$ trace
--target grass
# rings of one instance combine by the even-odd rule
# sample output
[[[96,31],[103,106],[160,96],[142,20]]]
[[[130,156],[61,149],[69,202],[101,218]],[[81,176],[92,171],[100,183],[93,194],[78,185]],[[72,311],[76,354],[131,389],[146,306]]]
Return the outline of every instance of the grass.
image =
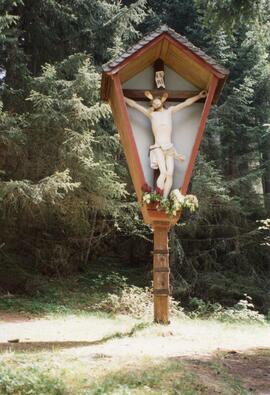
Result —
[[[131,393],[138,394],[175,394],[179,393],[186,395],[200,393],[206,388],[200,382],[195,375],[188,370],[184,364],[178,361],[167,361],[160,364],[153,360],[146,363],[144,363],[142,367],[135,367],[134,371],[129,368],[122,371],[117,371],[102,378],[96,383],[93,384],[88,387],[88,393],[93,395],[104,394],[109,394],[113,393],[117,394],[127,394]]]
[[[0,395],[10,394],[27,395],[32,394],[47,395],[103,395],[108,394],[119,395],[140,394],[167,395],[175,394],[188,395],[215,394],[232,395],[237,394],[246,395],[251,393],[244,388],[238,378],[233,377],[222,367],[209,361],[203,363],[203,369],[198,365],[194,366],[188,361],[181,361],[175,358],[158,360],[154,359],[128,360],[113,362],[100,358],[94,366],[89,360],[86,368],[85,363],[64,354],[56,353],[45,353],[37,355],[27,355],[27,360],[22,353],[6,356],[6,361],[1,364],[0,371]]]
[[[234,393],[241,395],[245,395],[250,393],[249,391],[244,388],[239,378],[237,377],[233,377],[220,362],[216,362],[214,363],[209,363],[208,368],[213,371],[215,375],[219,375],[220,379],[220,381],[224,382]]]
[[[73,345],[53,343],[23,342],[16,344],[0,343],[2,350],[0,357],[0,395],[89,395],[142,395],[146,394],[165,395],[212,395],[216,394],[229,395],[246,395],[250,394],[241,377],[230,369],[230,352],[217,352],[217,348],[236,347],[241,346],[244,350],[256,345],[254,339],[261,339],[260,347],[269,345],[269,326],[253,325],[232,325],[213,321],[193,320],[176,320],[169,326],[142,323],[127,317],[104,318],[81,316],[65,317],[56,319],[57,330],[61,330],[60,323],[64,324],[65,334],[60,333],[60,341],[69,334],[73,340],[79,335],[73,324],[79,324],[78,328],[85,328],[89,341],[74,341]],[[252,365],[260,353],[262,354],[261,373],[264,381],[270,357],[269,348],[259,352],[252,360]],[[43,325],[53,325],[54,319],[28,321],[27,325],[35,324],[40,325],[33,333],[47,331]],[[15,323],[17,333],[21,336],[24,328]],[[246,355],[239,354],[246,364],[249,359]],[[244,345],[240,340],[241,336],[247,340]],[[238,352],[233,352],[232,357],[238,356]],[[141,355],[141,350],[146,351],[146,355]],[[248,369],[246,375],[251,375]],[[27,333],[30,336],[28,326]]]
[[[93,313],[93,306],[103,298],[107,291],[106,287],[106,283],[98,288],[98,284],[86,284],[84,279],[77,277],[64,280],[54,280],[43,284],[43,285],[34,296],[20,295],[0,295],[0,310],[4,311],[24,313],[28,313],[32,315],[42,316],[47,315],[59,315],[82,314]]]
[[[13,394],[28,395],[32,394],[47,395],[63,395],[67,393],[66,387],[63,381],[60,377],[56,377],[48,370],[43,370],[33,365],[29,367],[25,368],[18,368],[12,369],[6,365],[0,367],[0,394]]]
[[[38,316],[51,315],[57,315],[86,314],[88,313],[93,314],[93,305],[100,300],[101,296],[100,294],[94,294],[89,292],[89,290],[86,292],[82,290],[74,292],[70,291],[69,293],[63,294],[60,292],[53,293],[51,288],[49,293],[45,295],[38,295],[34,297],[20,296],[10,296],[0,297],[0,310],[10,312],[27,313]]]
[[[0,299],[0,310],[14,314],[27,313],[33,320],[19,322],[15,324],[0,322],[0,343],[0,395],[139,395],[149,394],[162,395],[207,395],[211,394],[234,395],[245,395],[250,394],[248,387],[237,372],[224,363],[224,356],[217,349],[240,349],[244,352],[253,347],[269,347],[269,324],[261,325],[254,323],[223,323],[212,320],[186,319],[174,319],[170,327],[162,326],[127,316],[119,316],[93,311],[93,306],[108,292],[112,292],[129,281],[124,277],[112,272],[91,274],[61,281],[51,281],[43,284],[34,296],[19,296],[3,295]],[[20,342],[16,344],[8,344],[4,331],[8,329],[14,338],[19,338]],[[268,349],[262,367],[262,373],[270,358]]]
[[[82,275],[74,276],[62,279],[49,279],[39,277],[33,281],[34,287],[30,295],[0,295],[0,310],[16,313],[27,313],[38,316],[50,315],[93,314],[93,306],[105,297],[109,292],[114,293],[125,285],[130,284],[136,278],[136,283],[139,282],[138,277],[142,278],[141,272],[138,268],[126,270],[122,269],[121,274],[114,272],[114,267],[109,271],[108,266],[104,268],[99,267],[91,267],[91,271],[87,272]],[[38,287],[34,284],[38,281]]]

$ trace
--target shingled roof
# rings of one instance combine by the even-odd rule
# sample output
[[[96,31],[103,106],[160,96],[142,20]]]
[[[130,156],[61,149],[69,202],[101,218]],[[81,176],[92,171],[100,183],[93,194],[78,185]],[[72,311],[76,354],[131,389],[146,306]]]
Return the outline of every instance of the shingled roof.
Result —
[[[143,38],[135,45],[130,48],[119,56],[108,62],[102,66],[104,72],[107,73],[113,72],[114,69],[121,65],[121,63],[131,56],[150,42],[162,34],[166,33],[196,55],[214,69],[218,72],[224,75],[224,77],[228,75],[229,71],[219,64],[212,58],[200,49],[194,45],[185,37],[176,32],[172,29],[167,26],[168,25],[163,25],[154,31]]]
[[[229,73],[229,71],[219,64],[212,58],[185,38],[167,26],[163,25],[151,33],[141,39],[138,43],[116,58],[103,65],[103,69],[101,85],[101,99],[107,101],[109,97],[113,75],[118,75],[122,84],[155,62],[159,57],[168,66],[199,89],[206,89],[213,75],[217,80],[217,86],[212,103],[216,103],[219,97]]]

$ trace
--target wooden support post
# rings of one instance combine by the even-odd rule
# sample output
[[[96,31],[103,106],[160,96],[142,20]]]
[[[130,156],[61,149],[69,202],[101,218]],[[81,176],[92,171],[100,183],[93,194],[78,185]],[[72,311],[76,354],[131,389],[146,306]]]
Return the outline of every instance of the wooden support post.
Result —
[[[153,265],[153,279],[154,301],[154,321],[158,323],[169,324],[169,293],[170,295],[169,278],[170,273],[169,264],[168,236],[168,232],[170,227],[170,223],[166,222],[153,222],[154,238]]]

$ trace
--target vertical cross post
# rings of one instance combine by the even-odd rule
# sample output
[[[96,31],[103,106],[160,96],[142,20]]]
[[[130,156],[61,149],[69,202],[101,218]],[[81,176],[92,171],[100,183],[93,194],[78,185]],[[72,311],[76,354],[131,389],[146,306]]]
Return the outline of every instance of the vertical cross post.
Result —
[[[170,273],[169,264],[168,234],[171,223],[168,222],[153,222],[154,239],[153,262],[153,281],[154,303],[154,321],[158,323],[167,324],[169,323],[169,293],[170,295],[169,278]]]
[[[155,78],[156,72],[161,71],[165,72],[164,71],[164,61],[163,63],[162,59],[157,59],[154,64],[154,69],[153,82],[155,87],[156,87],[156,83]],[[157,180],[159,176],[160,172],[158,169],[155,169],[154,172],[154,176],[153,183],[155,189],[157,181]],[[160,88],[158,89],[162,89],[164,88]]]

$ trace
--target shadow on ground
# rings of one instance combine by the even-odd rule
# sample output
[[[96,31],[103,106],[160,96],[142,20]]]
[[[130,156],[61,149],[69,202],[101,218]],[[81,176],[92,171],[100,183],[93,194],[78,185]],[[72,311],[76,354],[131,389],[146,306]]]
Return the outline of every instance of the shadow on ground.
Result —
[[[104,340],[102,341],[69,341],[35,342],[14,342],[9,343],[9,342],[0,343],[0,352],[9,351],[26,352],[45,351],[52,351],[58,349],[65,349],[77,347],[82,347],[101,344]]]
[[[150,324],[144,324],[140,323],[134,325],[129,331],[123,332],[116,332],[110,335],[104,337],[98,340],[88,341],[26,341],[12,340],[9,342],[0,342],[0,352],[8,351],[27,352],[32,352],[45,350],[50,351],[58,349],[62,349],[75,348],[100,345],[117,338],[120,339],[128,337],[132,337],[135,333],[146,328]]]
[[[220,393],[217,385],[219,381],[224,381],[237,393],[242,394],[242,388],[247,394],[270,395],[270,348],[266,349],[255,349],[244,352],[230,351],[223,352],[221,351],[212,356],[201,358],[177,358],[185,364],[192,371],[199,377],[202,383],[207,384],[208,389],[209,391],[209,384],[212,383],[212,390],[211,394]]]

